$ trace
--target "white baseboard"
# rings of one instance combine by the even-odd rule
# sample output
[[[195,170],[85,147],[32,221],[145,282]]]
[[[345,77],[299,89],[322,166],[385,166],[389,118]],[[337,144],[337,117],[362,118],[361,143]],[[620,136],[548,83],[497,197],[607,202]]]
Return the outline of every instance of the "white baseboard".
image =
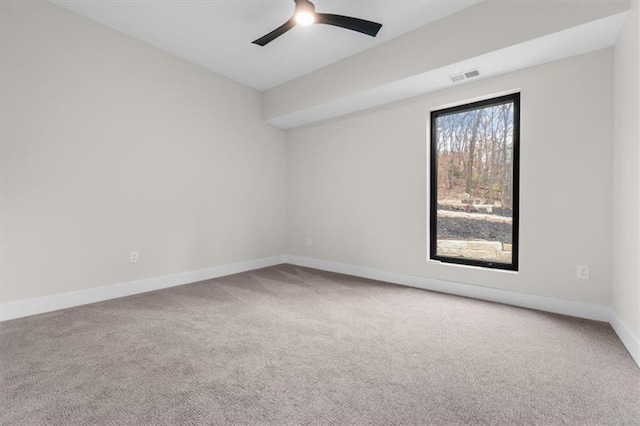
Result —
[[[486,287],[446,281],[326,261],[295,256],[283,255],[166,276],[123,283],[79,291],[20,301],[0,304],[0,321],[4,321],[73,307],[118,298],[196,282],[276,265],[284,263],[355,276],[434,291],[561,314],[605,322],[609,322],[635,361],[640,367],[640,343],[629,329],[609,307],[605,306],[559,299]]]
[[[446,281],[417,276],[385,271],[369,268],[295,256],[285,256],[286,263],[306,267],[382,281],[418,288],[467,297],[566,315],[600,321],[608,322],[610,318],[610,308],[606,306],[560,299],[480,286]]]
[[[610,311],[610,319],[609,321],[612,327],[632,357],[640,368],[640,342],[634,335],[624,322],[622,322],[612,309]]]
[[[640,368],[640,343],[629,329],[608,306],[566,300],[498,289],[433,279],[422,277],[327,261],[287,255],[284,261],[289,264],[366,278],[381,281],[445,293],[544,311],[610,323],[616,333]]]
[[[0,321],[4,321],[47,312],[138,294],[229,275],[285,263],[285,256],[277,256],[233,264],[220,266],[161,277],[146,279],[90,289],[37,298],[14,302],[5,303],[0,305]]]

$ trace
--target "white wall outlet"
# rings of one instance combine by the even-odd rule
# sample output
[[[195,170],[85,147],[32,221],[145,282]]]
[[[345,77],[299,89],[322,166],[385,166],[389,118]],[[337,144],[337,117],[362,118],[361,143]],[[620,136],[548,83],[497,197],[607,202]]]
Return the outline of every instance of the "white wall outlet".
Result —
[[[577,278],[580,279],[587,280],[591,277],[590,276],[589,266],[582,265],[578,265],[577,268]]]
[[[306,242],[306,246],[309,247],[313,246],[312,245],[312,240],[311,238],[307,238]]]
[[[138,263],[139,259],[139,252],[137,251],[130,251],[130,255],[129,259],[130,263]]]

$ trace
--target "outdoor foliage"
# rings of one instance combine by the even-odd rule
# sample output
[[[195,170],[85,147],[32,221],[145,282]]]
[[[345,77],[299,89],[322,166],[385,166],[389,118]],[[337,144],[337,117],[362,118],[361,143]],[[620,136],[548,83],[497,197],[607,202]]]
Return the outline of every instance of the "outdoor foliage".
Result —
[[[502,207],[512,208],[513,113],[514,103],[509,103],[476,110],[441,116],[437,118],[438,161],[438,199],[465,197],[467,193],[470,202],[493,204],[498,201]]]

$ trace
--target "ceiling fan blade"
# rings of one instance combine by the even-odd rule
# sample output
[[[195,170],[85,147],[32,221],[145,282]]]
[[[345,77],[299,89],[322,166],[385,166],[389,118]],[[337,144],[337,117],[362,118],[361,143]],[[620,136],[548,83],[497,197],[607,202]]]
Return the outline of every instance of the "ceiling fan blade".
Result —
[[[362,19],[339,15],[332,14],[318,13],[316,15],[316,23],[331,25],[340,27],[359,32],[370,36],[375,37],[381,28],[382,24]]]
[[[258,39],[251,42],[260,46],[264,46],[285,33],[294,27],[295,27],[296,23],[295,19],[293,17],[282,25],[264,36]]]

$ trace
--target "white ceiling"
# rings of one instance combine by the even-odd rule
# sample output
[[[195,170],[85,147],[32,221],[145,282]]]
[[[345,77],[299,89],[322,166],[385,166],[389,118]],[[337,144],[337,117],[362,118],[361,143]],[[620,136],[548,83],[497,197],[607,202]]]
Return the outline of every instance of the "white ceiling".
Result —
[[[294,0],[51,0],[51,2],[228,77],[246,85],[262,91],[294,79],[480,2],[480,0],[314,0],[318,12],[341,14],[381,22],[383,26],[376,39],[340,28],[323,25],[295,28],[263,48],[250,43],[279,26],[292,16],[294,8]]]
[[[269,120],[269,123],[280,128],[289,129],[352,113],[431,92],[448,87],[459,85],[581,54],[613,46],[628,14],[622,13],[512,46],[423,73],[350,96],[339,98],[320,105]],[[478,68],[480,76],[472,79],[452,84],[449,76]]]

